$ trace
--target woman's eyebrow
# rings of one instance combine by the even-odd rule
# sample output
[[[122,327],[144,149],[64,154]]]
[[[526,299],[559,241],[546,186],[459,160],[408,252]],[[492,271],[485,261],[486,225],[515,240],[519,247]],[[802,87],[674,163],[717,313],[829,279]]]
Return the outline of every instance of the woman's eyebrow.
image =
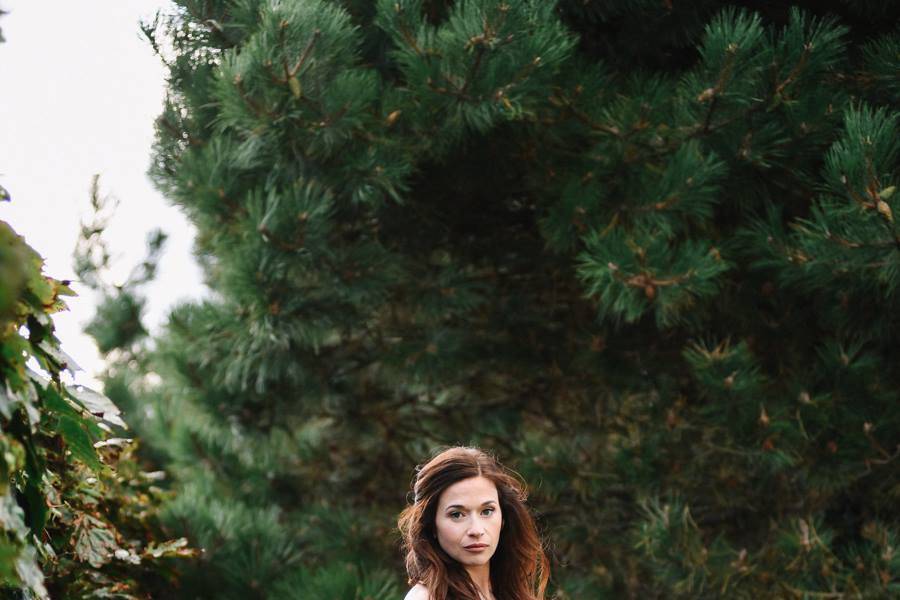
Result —
[[[454,505],[449,505],[444,509],[447,510],[453,508],[461,508],[463,509],[468,508],[460,504],[452,504]],[[485,506],[490,504],[494,504],[497,502],[493,500],[488,500],[484,502],[483,502],[481,506]]]

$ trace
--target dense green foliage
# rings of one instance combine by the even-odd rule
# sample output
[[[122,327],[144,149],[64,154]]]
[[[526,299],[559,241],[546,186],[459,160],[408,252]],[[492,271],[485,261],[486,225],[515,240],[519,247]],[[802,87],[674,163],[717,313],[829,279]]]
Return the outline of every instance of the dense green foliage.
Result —
[[[165,542],[155,516],[163,495],[155,485],[159,474],[144,472],[133,456],[136,446],[132,440],[117,436],[125,426],[116,407],[105,397],[86,388],[65,383],[64,370],[74,371],[78,366],[61,350],[53,332],[52,314],[67,307],[60,296],[73,295],[67,284],[42,275],[42,259],[4,222],[0,221],[0,475],[0,598],[77,598],[86,597],[147,598],[171,587],[169,567],[158,559],[190,552],[184,539]]]
[[[900,32],[893,28],[900,10],[886,2],[745,2],[736,2],[463,0],[180,0],[146,30],[170,69],[169,97],[159,125],[152,176],[197,227],[196,248],[212,295],[174,310],[166,331],[149,345],[124,336],[106,391],[131,414],[153,457],[174,475],[176,498],[165,507],[167,521],[206,549],[202,565],[183,574],[186,595],[213,598],[397,598],[405,589],[394,526],[414,468],[437,444],[472,443],[491,448],[526,477],[554,558],[553,588],[561,598],[883,598],[900,595],[900,371],[896,369],[900,251],[895,188],[900,176]],[[109,296],[138,302],[127,289]]]

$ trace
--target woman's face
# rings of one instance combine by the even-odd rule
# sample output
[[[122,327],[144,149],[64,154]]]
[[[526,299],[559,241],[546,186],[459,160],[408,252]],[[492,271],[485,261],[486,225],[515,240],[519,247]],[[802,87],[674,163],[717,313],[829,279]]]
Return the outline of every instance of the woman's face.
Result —
[[[492,481],[484,477],[473,477],[458,482],[445,489],[439,498],[436,516],[437,539],[441,547],[450,556],[465,566],[477,566],[487,564],[497,549],[502,521],[497,488]]]

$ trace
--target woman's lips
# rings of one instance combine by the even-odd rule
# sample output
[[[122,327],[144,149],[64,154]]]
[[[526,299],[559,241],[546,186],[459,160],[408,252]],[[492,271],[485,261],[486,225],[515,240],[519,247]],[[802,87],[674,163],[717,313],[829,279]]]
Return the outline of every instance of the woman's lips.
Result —
[[[487,549],[489,545],[483,544],[476,544],[474,545],[467,546],[463,548],[470,552],[476,553],[481,552]]]

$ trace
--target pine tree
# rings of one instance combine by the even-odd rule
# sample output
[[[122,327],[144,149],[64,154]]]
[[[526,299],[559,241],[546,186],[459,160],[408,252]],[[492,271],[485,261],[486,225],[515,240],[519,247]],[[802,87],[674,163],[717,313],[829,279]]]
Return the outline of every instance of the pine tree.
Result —
[[[493,449],[526,477],[554,558],[553,588],[561,598],[886,598],[900,594],[900,417],[896,355],[900,241],[895,222],[900,172],[900,9],[887,2],[748,2],[437,0],[182,0],[145,29],[171,71],[151,172],[158,186],[197,226],[196,247],[212,297],[174,309],[164,334],[124,351],[107,387],[176,482],[166,518],[206,551],[200,566],[183,574],[187,595],[223,598],[396,598],[405,589],[394,527],[415,464],[440,444],[471,443]]]

